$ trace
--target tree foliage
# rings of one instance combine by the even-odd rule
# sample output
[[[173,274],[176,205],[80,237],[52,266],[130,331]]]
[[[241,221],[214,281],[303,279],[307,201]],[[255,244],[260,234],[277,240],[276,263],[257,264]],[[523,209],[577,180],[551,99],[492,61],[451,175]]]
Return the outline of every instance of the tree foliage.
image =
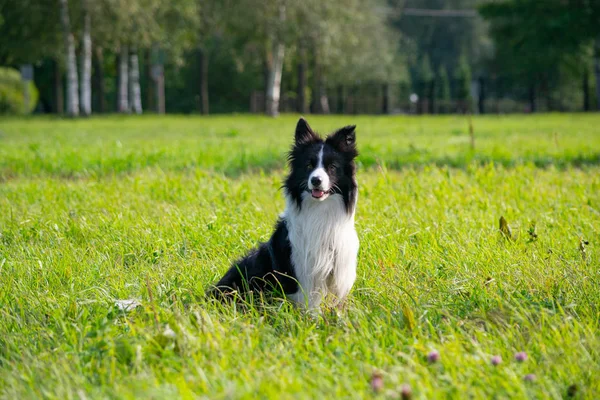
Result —
[[[342,96],[369,85],[378,93],[383,86],[391,84],[420,92],[420,98],[469,100],[471,80],[485,82],[487,93],[520,101],[544,95],[549,108],[562,109],[567,104],[589,104],[594,82],[600,82],[600,1],[593,0],[340,0],[335,2],[278,0],[97,0],[88,2],[93,46],[105,54],[94,65],[94,70],[102,68],[106,77],[101,98],[114,102],[116,63],[121,46],[139,50],[142,92],[151,89],[150,64],[164,63],[168,109],[176,111],[208,110],[208,105],[198,106],[210,97],[211,111],[246,111],[251,94],[266,90],[268,72],[273,66],[274,44],[284,45],[281,86],[282,97],[294,98],[302,80],[304,97],[315,98],[334,91]],[[28,63],[36,65],[36,80],[52,79],[51,83],[36,81],[44,103],[50,94],[58,96],[66,59],[57,0],[0,0],[0,64],[15,67]],[[77,50],[81,47],[84,25],[82,0],[69,0],[69,16]],[[405,15],[403,11],[411,8],[442,10],[479,10],[481,17],[438,18],[425,15]],[[282,5],[285,10],[284,18],[278,13]],[[304,68],[302,78],[297,77],[300,67]],[[596,101],[600,105],[600,89]]]
[[[32,63],[46,57],[55,57],[62,52],[62,38],[59,20],[60,18],[56,0],[0,0],[0,25],[0,65],[14,65],[26,63]]]
[[[591,48],[594,42],[600,43],[600,2],[593,0],[546,0],[542,2],[535,0],[504,0],[485,4],[480,7],[480,13],[490,24],[490,33],[496,45],[496,51],[492,68],[495,73],[502,74],[518,84],[528,88],[532,98],[537,90],[543,89],[550,94],[551,89],[559,89],[567,77],[571,81],[587,72],[591,59]]]
[[[32,112],[36,105],[38,100],[38,91],[35,85],[32,81],[24,82],[21,78],[19,71],[9,68],[4,68],[0,67],[0,114],[28,114]],[[25,84],[28,87],[26,88],[28,97],[26,100],[24,88]]]
[[[437,75],[436,82],[436,95],[437,99],[444,101],[449,101],[451,97],[450,90],[450,84],[448,74],[446,69],[444,66],[440,66],[439,71]]]
[[[466,56],[463,55],[459,60],[459,64],[456,70],[455,76],[456,88],[455,92],[455,96],[458,100],[465,101],[471,101],[471,77],[472,79],[471,69],[467,60]]]

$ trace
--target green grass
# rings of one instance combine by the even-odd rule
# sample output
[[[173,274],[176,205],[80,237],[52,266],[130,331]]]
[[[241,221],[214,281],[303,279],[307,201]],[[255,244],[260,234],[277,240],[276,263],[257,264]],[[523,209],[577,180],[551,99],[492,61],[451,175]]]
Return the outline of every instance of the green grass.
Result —
[[[120,117],[85,119],[74,121],[52,119],[4,120],[0,126],[0,180],[31,176],[55,176],[64,178],[95,177],[133,172],[150,166],[166,170],[208,169],[234,176],[259,169],[266,171],[284,168],[282,153],[288,149],[297,117],[285,116],[276,120],[265,117],[222,116],[200,119],[192,117]],[[473,163],[484,164],[493,161],[496,165],[512,166],[530,162],[537,166],[555,165],[559,167],[600,164],[600,137],[597,133],[600,119],[597,115],[568,115],[516,116],[508,118],[493,116],[475,119],[476,151],[471,151],[467,117],[460,116],[416,118],[351,116],[345,117],[313,117],[309,120],[321,131],[327,132],[349,123],[358,124],[361,155],[360,162],[363,167],[382,165],[395,169],[406,166],[441,165],[464,167]]]
[[[323,132],[355,122],[361,153],[359,175],[360,193],[356,224],[361,243],[357,281],[344,311],[325,309],[321,318],[310,317],[282,300],[252,301],[245,305],[221,305],[204,300],[203,290],[226,270],[231,260],[268,236],[283,203],[281,185],[285,149],[290,145],[296,115],[272,119],[251,116],[193,117],[111,117],[74,120],[41,119],[0,119],[0,398],[336,398],[395,397],[403,383],[411,385],[414,398],[565,398],[570,385],[577,385],[576,398],[597,398],[600,394],[600,265],[598,257],[600,226],[600,115],[542,115],[474,118],[476,148],[470,150],[467,121],[460,117],[423,118],[346,116],[308,118],[313,126]],[[114,305],[117,299],[138,299],[142,306],[124,313]],[[515,240],[505,240],[498,231],[499,216],[507,218]],[[376,395],[369,384],[373,373],[382,373],[385,388]],[[435,348],[442,356],[438,363],[428,364],[426,354]],[[529,354],[525,363],[513,361],[519,350]],[[490,364],[492,355],[501,355],[503,363],[495,367]],[[537,376],[534,382],[523,381],[530,372]],[[581,252],[580,237],[590,242]],[[537,238],[528,233],[534,223]]]

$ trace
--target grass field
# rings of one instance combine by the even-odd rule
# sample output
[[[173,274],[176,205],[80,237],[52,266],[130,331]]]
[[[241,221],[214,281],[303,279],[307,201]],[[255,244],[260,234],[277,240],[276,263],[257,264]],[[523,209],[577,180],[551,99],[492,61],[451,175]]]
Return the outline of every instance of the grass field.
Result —
[[[187,117],[107,117],[71,121],[45,118],[0,120],[0,397],[9,399],[38,398],[82,399],[103,398],[400,398],[403,385],[410,385],[413,398],[598,398],[600,394],[600,134],[600,115],[474,117],[475,149],[471,149],[467,120],[463,117],[375,117],[357,116],[311,117],[308,122],[323,133],[350,123],[358,125],[360,195],[356,224],[361,243],[357,281],[344,311],[325,310],[320,318],[308,316],[281,299],[226,306],[206,301],[202,292],[245,250],[268,237],[283,203],[280,185],[297,115],[271,119],[253,116]],[[128,312],[117,307],[117,300],[136,299],[142,305]],[[503,215],[512,229],[512,240],[504,238],[497,227]],[[439,351],[440,361],[428,363],[427,354]],[[526,352],[527,361],[515,361],[517,352]],[[500,365],[491,365],[493,355],[502,357]]]

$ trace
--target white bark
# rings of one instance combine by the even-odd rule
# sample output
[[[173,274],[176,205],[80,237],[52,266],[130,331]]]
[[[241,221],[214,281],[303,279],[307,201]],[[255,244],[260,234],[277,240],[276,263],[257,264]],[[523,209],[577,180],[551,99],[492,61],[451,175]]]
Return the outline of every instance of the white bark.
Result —
[[[281,86],[281,80],[285,46],[277,41],[276,42],[273,47],[273,60],[270,72],[269,73],[269,77],[267,89],[267,96],[266,113],[271,116],[276,116],[279,112],[279,105]]]
[[[139,59],[137,50],[134,46],[131,51],[130,57],[129,74],[129,79],[130,89],[129,94],[131,110],[137,114],[141,114],[142,110],[141,93],[139,77],[140,77],[139,70]]]
[[[267,84],[266,97],[266,111],[267,115],[274,116],[278,115],[279,111],[279,105],[281,86],[281,80],[284,57],[285,48],[284,44],[278,36],[274,35],[273,40],[272,63]],[[279,22],[283,24],[285,20],[285,6],[280,3],[279,10]]]
[[[67,114],[71,116],[79,116],[78,82],[77,65],[75,53],[75,41],[71,31],[68,4],[68,0],[60,0],[61,10],[61,18],[66,56],[67,78]]]
[[[129,60],[128,47],[125,45],[121,45],[120,51],[119,64],[119,97],[118,108],[119,112],[124,113],[129,112],[128,85],[129,78],[128,71],[128,58]]]
[[[90,29],[91,23],[87,0],[83,0],[84,23],[83,38],[83,52],[81,62],[81,93],[80,97],[81,103],[81,111],[85,116],[90,115],[92,111],[91,100],[91,83],[92,45]]]

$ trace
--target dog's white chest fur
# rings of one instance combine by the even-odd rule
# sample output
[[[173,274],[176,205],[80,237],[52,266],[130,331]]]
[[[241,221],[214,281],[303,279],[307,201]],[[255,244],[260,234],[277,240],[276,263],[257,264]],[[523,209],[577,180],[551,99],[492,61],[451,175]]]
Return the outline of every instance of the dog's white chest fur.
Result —
[[[354,226],[354,211],[350,214],[346,211],[342,196],[338,194],[333,194],[326,201],[318,202],[307,196],[303,199],[301,210],[299,210],[290,198],[286,198],[286,209],[283,216],[286,220],[292,252],[291,259],[300,288],[298,292],[289,296],[293,300],[312,309],[318,308],[322,298],[327,292],[331,293],[340,301],[344,299],[352,287],[356,277],[356,265],[359,243]]]

